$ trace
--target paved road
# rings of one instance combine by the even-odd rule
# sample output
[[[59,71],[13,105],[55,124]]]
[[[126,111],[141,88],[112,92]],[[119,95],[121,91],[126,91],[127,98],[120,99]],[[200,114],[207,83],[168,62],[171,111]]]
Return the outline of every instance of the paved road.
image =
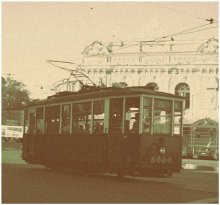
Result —
[[[204,172],[192,170],[184,170],[179,174],[175,174],[173,178],[137,178],[127,177],[121,180],[112,175],[105,175],[83,176],[56,172],[43,168],[45,167],[34,165],[28,165],[20,159],[20,151],[12,149],[7,149],[2,151],[2,202],[5,203],[191,203],[194,201],[202,200],[204,202],[213,201],[217,203],[218,191],[218,172]]]

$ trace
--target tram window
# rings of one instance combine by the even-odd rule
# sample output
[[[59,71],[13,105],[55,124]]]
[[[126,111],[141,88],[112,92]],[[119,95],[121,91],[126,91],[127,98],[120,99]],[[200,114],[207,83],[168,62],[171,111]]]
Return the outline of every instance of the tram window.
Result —
[[[43,133],[44,127],[44,121],[43,117],[44,119],[43,114],[44,109],[42,106],[41,108],[37,108],[36,111],[36,133],[41,134]]]
[[[121,98],[117,98],[113,99],[110,99],[110,108],[109,125],[109,131],[110,133],[114,132],[122,132],[122,126],[123,104],[123,99]]]
[[[49,106],[45,108],[45,133],[52,134],[57,134],[59,133],[60,117],[60,107],[59,105],[57,106]]]
[[[181,129],[180,131],[181,125],[181,118],[182,104],[181,102],[175,101],[174,108],[174,134],[180,134],[181,132],[180,133]]]
[[[94,101],[93,106],[93,132],[96,133],[103,133],[104,121],[104,101],[102,100],[98,101]]]
[[[140,98],[138,97],[132,97],[130,98],[126,98],[125,103],[125,124],[124,129],[125,127],[125,132],[133,132],[138,133],[139,131],[139,114]]]
[[[154,107],[154,112],[153,129],[155,134],[171,134],[171,118],[172,102],[168,100],[156,99],[155,98]]]
[[[29,124],[28,133],[30,134],[34,134],[35,128],[35,114],[33,113],[29,113]]]
[[[70,132],[70,116],[71,112],[70,114],[71,105],[69,104],[65,104],[67,105],[63,105],[62,108],[62,121],[61,132],[64,134],[69,134]]]
[[[91,102],[85,102],[83,103],[79,103],[73,104],[73,134],[74,132],[79,133],[90,133],[91,129]]]
[[[144,102],[143,117],[143,133],[150,133],[151,125],[151,117],[152,103],[152,99],[148,98],[144,98]]]

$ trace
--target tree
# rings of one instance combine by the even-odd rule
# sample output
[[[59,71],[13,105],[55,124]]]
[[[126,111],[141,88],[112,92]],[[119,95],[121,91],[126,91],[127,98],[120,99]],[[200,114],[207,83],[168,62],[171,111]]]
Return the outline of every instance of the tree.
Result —
[[[3,109],[21,109],[24,103],[25,104],[26,104],[30,102],[30,97],[29,99],[30,92],[27,90],[25,85],[21,82],[15,80],[10,77],[7,77],[6,80],[3,76],[2,79],[2,98],[3,104],[2,102]]]

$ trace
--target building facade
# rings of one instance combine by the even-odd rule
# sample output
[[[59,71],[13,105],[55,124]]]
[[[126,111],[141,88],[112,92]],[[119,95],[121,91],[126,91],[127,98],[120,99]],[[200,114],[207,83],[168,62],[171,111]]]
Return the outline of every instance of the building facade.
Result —
[[[193,123],[201,119],[211,119],[218,122],[218,69],[218,41],[214,39],[211,39],[197,48],[195,51],[174,51],[171,44],[168,45],[169,49],[167,52],[161,51],[154,52],[150,49],[146,52],[141,47],[138,52],[126,52],[122,53],[110,52],[109,48],[98,42],[95,42],[83,50],[83,59],[80,67],[81,71],[89,77],[95,84],[99,85],[112,86],[113,83],[123,82],[130,86],[146,86],[152,89],[179,95],[186,97],[184,119],[185,124]],[[55,88],[60,91],[66,90],[70,91],[74,91],[80,87],[75,81],[69,81],[58,86]]]

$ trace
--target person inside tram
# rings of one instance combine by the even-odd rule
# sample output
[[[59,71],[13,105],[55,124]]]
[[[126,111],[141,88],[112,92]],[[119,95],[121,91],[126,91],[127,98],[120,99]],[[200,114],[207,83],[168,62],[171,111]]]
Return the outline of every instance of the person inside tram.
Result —
[[[138,132],[139,130],[139,113],[136,113],[135,116],[135,120],[132,127],[132,132]]]
[[[85,129],[83,125],[81,124],[79,127],[79,131],[81,132],[85,131]]]
[[[102,133],[103,129],[103,125],[97,121],[94,126],[94,132],[97,133]]]

